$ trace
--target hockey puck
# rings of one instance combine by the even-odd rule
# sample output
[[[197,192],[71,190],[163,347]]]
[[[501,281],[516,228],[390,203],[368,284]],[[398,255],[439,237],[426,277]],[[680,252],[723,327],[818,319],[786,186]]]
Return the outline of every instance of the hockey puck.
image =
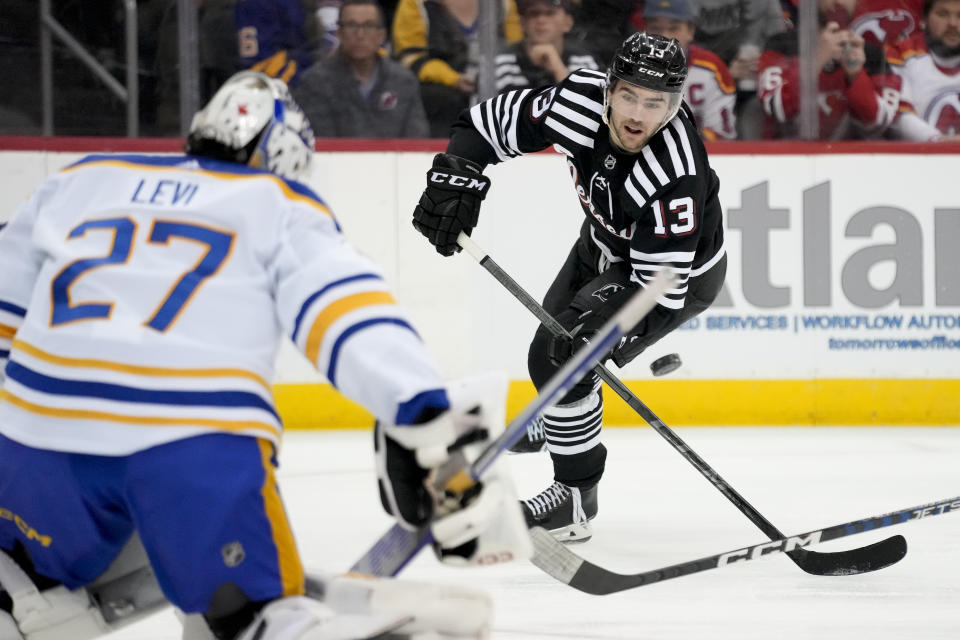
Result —
[[[682,363],[678,353],[673,353],[661,357],[651,362],[650,367],[652,374],[658,377],[666,375],[674,371],[680,367]]]

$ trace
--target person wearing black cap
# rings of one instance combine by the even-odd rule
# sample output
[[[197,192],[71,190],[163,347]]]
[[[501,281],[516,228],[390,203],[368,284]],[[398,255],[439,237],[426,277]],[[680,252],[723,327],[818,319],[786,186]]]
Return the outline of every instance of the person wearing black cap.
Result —
[[[573,71],[582,68],[598,70],[600,66],[591,54],[574,42],[568,42],[566,37],[573,25],[573,20],[567,0],[518,0],[517,5],[524,37],[522,41],[508,46],[495,58],[496,93],[517,89],[532,88],[561,82]]]
[[[455,125],[446,152],[437,155],[427,176],[427,186],[413,214],[413,224],[442,255],[450,256],[460,250],[457,239],[461,232],[469,235],[477,223],[480,204],[491,183],[481,172],[485,166],[553,146],[564,155],[586,219],[570,253],[545,296],[543,306],[575,336],[571,339],[557,338],[541,326],[534,335],[528,354],[528,371],[538,389],[638,288],[644,287],[659,271],[672,270],[678,278],[677,285],[658,298],[658,305],[606,356],[621,367],[687,320],[709,307],[721,289],[726,269],[718,179],[710,164],[691,112],[680,96],[688,70],[680,42],[641,31],[626,38],[614,55],[607,73],[580,69],[553,86],[507,92],[464,111]],[[601,442],[602,402],[599,377],[590,373],[542,417],[515,449],[534,452],[546,444],[553,462],[554,480],[542,493],[521,502],[528,525],[545,527],[562,541],[586,540],[592,535],[590,521],[598,512],[598,485],[604,470],[606,450]]]

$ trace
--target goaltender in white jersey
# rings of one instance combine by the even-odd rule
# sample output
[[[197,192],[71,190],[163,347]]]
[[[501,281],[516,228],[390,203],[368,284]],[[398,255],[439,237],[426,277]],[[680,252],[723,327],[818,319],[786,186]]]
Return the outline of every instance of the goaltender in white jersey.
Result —
[[[71,166],[47,181],[5,231],[1,261],[4,274],[0,302],[6,303],[6,335],[16,326],[0,410],[0,433],[32,447],[118,456],[209,431],[245,434],[278,442],[281,428],[270,390],[276,349],[285,334],[339,390],[380,416],[394,418],[422,389],[444,389],[442,379],[380,274],[379,268],[346,243],[329,208],[306,187],[262,171],[195,157],[93,156]],[[29,311],[19,323],[15,307],[25,302]],[[384,361],[380,354],[392,350],[404,357]]]
[[[121,626],[131,617],[108,606],[118,597],[140,616],[168,602],[203,622],[185,626],[188,640],[368,638],[385,634],[439,633],[439,637],[480,637],[489,625],[489,599],[471,590],[338,578],[325,581],[326,603],[304,597],[306,578],[274,475],[282,425],[270,392],[274,362],[281,339],[288,337],[335,387],[376,415],[377,465],[382,503],[406,529],[444,522],[434,533],[442,559],[468,563],[494,546],[522,556],[530,544],[508,479],[495,471],[469,503],[445,502],[442,517],[423,481],[455,443],[468,442],[466,456],[503,429],[495,395],[478,384],[448,387],[376,265],[347,244],[329,207],[297,179],[306,174],[313,151],[312,129],[283,83],[256,72],[241,72],[229,80],[194,119],[185,156],[90,156],[50,177],[0,232],[0,485],[0,639],[84,640]],[[333,603],[338,592],[350,601],[347,612]]]

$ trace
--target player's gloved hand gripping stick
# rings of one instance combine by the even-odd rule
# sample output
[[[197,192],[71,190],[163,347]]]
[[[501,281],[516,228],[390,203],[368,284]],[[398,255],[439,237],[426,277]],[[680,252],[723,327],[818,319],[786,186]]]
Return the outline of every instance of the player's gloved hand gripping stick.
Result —
[[[761,514],[675,433],[666,425],[613,374],[601,363],[593,367],[598,376],[665,439],[772,541],[787,537]],[[787,551],[788,556],[803,570],[814,575],[848,575],[878,570],[897,562],[906,555],[906,540],[899,534],[870,545],[846,551],[825,553],[796,548]],[[493,260],[467,234],[460,234],[458,244],[475,259],[530,311],[552,334],[572,339],[568,331]]]
[[[639,292],[624,305],[594,337],[590,343],[579,350],[553,377],[534,400],[470,463],[465,459],[460,448],[452,451],[448,460],[433,473],[432,480],[432,492],[439,496],[460,496],[469,492],[500,455],[523,436],[528,425],[547,407],[557,402],[617,344],[621,336],[655,306],[657,297],[673,284],[674,278],[664,272],[646,289]],[[434,537],[433,524],[429,523],[412,531],[397,524],[389,530],[351,567],[350,571],[381,576],[395,576]]]

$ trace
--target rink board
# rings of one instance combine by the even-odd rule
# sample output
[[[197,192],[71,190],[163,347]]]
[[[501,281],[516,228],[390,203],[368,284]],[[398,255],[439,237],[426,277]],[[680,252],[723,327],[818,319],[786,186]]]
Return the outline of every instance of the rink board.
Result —
[[[886,144],[780,145],[725,145],[711,147],[712,164],[720,177],[729,264],[725,288],[712,308],[651,348],[618,374],[667,424],[960,424],[960,250],[960,194],[945,176],[960,176],[960,156],[946,147]],[[352,242],[377,260],[446,376],[455,377],[482,370],[503,370],[512,381],[509,406],[514,413],[533,395],[526,373],[526,351],[536,320],[469,257],[439,257],[408,224],[433,153],[443,146],[435,142],[322,142],[309,184],[328,202]],[[473,239],[536,298],[542,296],[574,240],[583,215],[562,156],[544,152],[487,169],[493,183]],[[0,221],[5,219],[44,177],[91,151],[177,151],[178,141],[0,139],[0,169],[5,177],[0,200]],[[371,417],[333,391],[292,348],[286,346],[278,359],[275,383],[279,408],[289,428],[369,426]],[[658,356],[679,352],[684,366],[667,378],[652,379],[647,365]],[[606,424],[636,424],[636,415],[608,390]]]

